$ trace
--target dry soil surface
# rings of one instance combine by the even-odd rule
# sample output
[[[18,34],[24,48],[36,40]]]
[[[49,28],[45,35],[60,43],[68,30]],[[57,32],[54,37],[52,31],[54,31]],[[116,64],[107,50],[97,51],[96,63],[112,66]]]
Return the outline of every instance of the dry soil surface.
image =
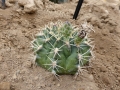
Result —
[[[1,87],[4,88],[12,84],[12,88],[16,90],[120,90],[120,12],[118,3],[120,3],[120,1],[112,2],[107,2],[111,0],[104,1],[106,0],[85,0],[80,13],[77,20],[73,20],[72,17],[77,4],[76,0],[72,1],[73,2],[62,4],[56,4],[49,2],[47,2],[43,8],[44,9],[38,9],[38,11],[34,14],[27,14],[23,12],[16,12],[15,10],[15,6],[8,8],[4,10],[0,9],[0,84],[0,90],[4,90]],[[34,35],[39,32],[39,30],[47,24],[51,22],[55,22],[59,20],[71,22],[73,25],[77,25],[79,27],[81,23],[85,21],[85,20],[92,25],[95,31],[95,33],[91,33],[90,37],[94,38],[94,43],[95,47],[93,51],[94,51],[95,57],[90,64],[92,66],[91,67],[84,70],[83,74],[81,74],[75,81],[74,76],[68,75],[64,75],[60,76],[60,81],[56,80],[50,72],[46,71],[40,67],[34,65],[34,59],[30,56],[34,54],[30,47],[30,42],[34,39]],[[1,82],[7,82],[7,85],[2,85],[6,83]]]

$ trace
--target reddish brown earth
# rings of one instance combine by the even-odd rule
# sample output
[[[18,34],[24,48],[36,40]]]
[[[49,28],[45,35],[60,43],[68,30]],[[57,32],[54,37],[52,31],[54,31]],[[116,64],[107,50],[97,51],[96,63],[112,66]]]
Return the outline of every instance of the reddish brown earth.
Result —
[[[38,9],[38,11],[34,14],[26,14],[22,12],[16,12],[15,10],[15,6],[8,8],[4,10],[0,9],[0,82],[1,88],[0,86],[0,90],[4,90],[1,87],[5,86],[3,82],[7,82],[7,83],[6,87],[10,85],[11,84],[13,89],[18,90],[120,90],[120,12],[118,3],[120,3],[120,1],[118,1],[115,5],[115,2],[107,2],[108,0],[105,2],[93,0],[93,2],[88,0],[85,1],[81,10],[81,11],[77,20],[72,19],[75,8],[77,4],[76,0],[69,3],[61,4],[55,4],[48,2],[46,4],[46,8],[42,9]],[[88,22],[92,25],[95,31],[95,33],[91,33],[90,37],[94,38],[94,42],[95,46],[94,51],[95,57],[92,61],[91,63],[91,67],[87,69],[86,68],[84,73],[77,78],[77,80],[74,80],[74,76],[68,75],[64,75],[60,76],[61,81],[56,80],[52,75],[50,72],[46,71],[40,67],[39,66],[35,67],[34,62],[32,58],[30,58],[33,52],[30,47],[30,42],[34,39],[33,37],[38,31],[39,33],[40,28],[51,22],[55,22],[59,20],[72,22],[71,23],[74,25],[80,26],[80,24],[86,20]]]

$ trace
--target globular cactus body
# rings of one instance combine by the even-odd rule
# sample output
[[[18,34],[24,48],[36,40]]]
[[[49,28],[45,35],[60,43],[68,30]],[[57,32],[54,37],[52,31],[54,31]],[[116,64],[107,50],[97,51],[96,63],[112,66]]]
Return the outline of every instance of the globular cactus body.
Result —
[[[36,55],[36,63],[40,66],[46,69],[51,72],[55,75],[60,74],[72,74],[79,73],[81,68],[87,64],[87,62],[88,64],[92,55],[91,50],[91,46],[88,41],[89,41],[87,35],[86,31],[81,29],[77,29],[70,24],[71,23],[65,22],[67,23],[57,23],[48,27],[44,28],[36,37],[36,38],[32,43],[34,50],[34,51]]]

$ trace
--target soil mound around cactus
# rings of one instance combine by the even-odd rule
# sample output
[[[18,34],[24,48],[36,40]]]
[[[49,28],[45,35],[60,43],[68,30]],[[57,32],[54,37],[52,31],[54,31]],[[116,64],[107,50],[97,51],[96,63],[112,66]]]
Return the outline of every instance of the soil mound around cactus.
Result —
[[[47,0],[46,1],[46,2],[42,8],[38,7],[37,12],[33,14],[27,14],[23,12],[17,12],[15,11],[15,7],[14,5],[11,7],[4,10],[0,9],[0,82],[8,82],[13,86],[15,90],[120,90],[120,12],[119,8],[120,2],[119,0],[98,0],[100,1],[94,0],[85,0],[80,13],[77,20],[72,19],[74,11],[76,7],[77,3],[78,0],[72,0],[71,2],[62,4],[55,4]],[[83,71],[75,81],[74,76],[70,75],[61,75],[59,79],[60,79],[60,81],[56,80],[54,76],[49,72],[38,66],[35,66],[35,60],[34,62],[33,52],[30,44],[36,34],[40,32],[41,28],[45,27],[48,23],[53,22],[58,22],[56,21],[60,20],[63,22],[68,21],[77,27],[81,27],[80,26],[85,20],[93,26],[95,33],[91,32],[90,37],[93,38],[94,44],[94,50],[95,58],[91,60],[90,67],[83,69]]]

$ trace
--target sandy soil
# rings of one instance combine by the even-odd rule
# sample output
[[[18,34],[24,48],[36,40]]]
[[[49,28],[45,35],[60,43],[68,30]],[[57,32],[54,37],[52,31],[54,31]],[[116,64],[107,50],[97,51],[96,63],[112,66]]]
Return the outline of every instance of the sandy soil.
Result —
[[[62,4],[54,4],[50,2],[46,2],[46,7],[42,9],[38,9],[38,11],[34,14],[26,14],[22,12],[16,12],[15,10],[15,6],[8,8],[4,10],[0,9],[0,82],[9,82],[15,90],[120,90],[120,12],[118,2],[120,3],[120,1],[116,2],[118,3],[112,2],[106,2],[111,0],[104,1],[88,0],[86,0],[84,3],[78,18],[79,19],[75,20],[72,19],[75,8],[77,4],[76,0],[72,1],[73,2]],[[95,33],[91,33],[91,37],[94,38],[94,42],[95,46],[94,51],[95,57],[92,61],[91,63],[91,67],[86,69],[85,70],[82,75],[81,75],[76,79],[78,80],[74,80],[74,76],[68,75],[64,75],[60,76],[60,81],[56,80],[52,75],[51,73],[46,71],[40,67],[38,65],[37,68],[34,64],[33,58],[31,56],[33,52],[30,47],[30,42],[34,39],[34,35],[38,32],[39,32],[40,28],[51,22],[55,22],[59,20],[64,21],[68,21],[75,25],[80,26],[81,23],[85,20],[91,24],[92,24],[95,31]]]

